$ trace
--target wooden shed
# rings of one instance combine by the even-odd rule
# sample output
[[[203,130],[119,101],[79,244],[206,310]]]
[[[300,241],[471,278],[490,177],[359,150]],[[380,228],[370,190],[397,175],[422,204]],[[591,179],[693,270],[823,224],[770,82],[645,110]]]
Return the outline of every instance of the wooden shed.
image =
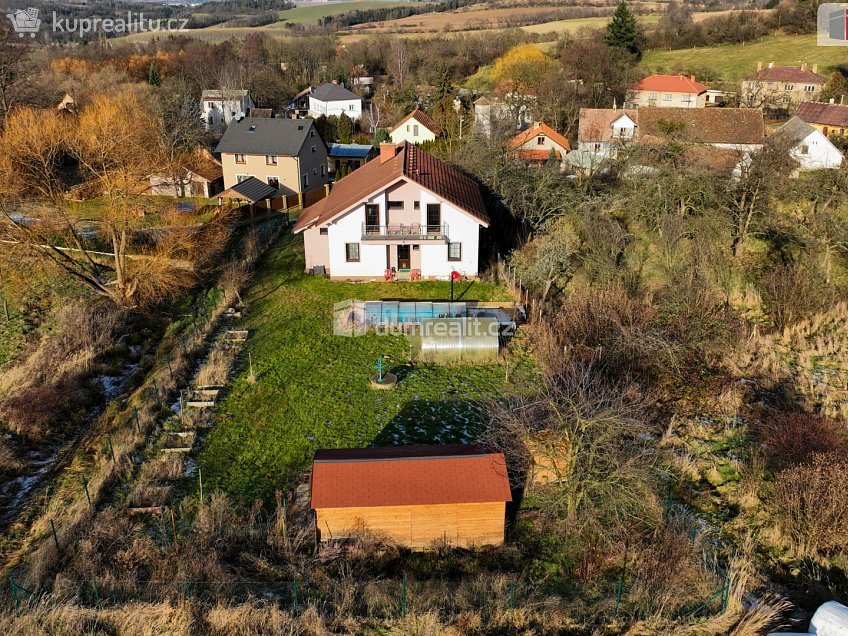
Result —
[[[415,549],[426,549],[438,541],[461,547],[502,544],[504,540],[506,503],[512,500],[505,460],[502,453],[492,453],[477,445],[423,445],[380,448],[319,450],[314,457],[311,488],[311,508],[315,511],[318,535],[321,542],[352,537],[363,531],[374,533],[400,545]]]

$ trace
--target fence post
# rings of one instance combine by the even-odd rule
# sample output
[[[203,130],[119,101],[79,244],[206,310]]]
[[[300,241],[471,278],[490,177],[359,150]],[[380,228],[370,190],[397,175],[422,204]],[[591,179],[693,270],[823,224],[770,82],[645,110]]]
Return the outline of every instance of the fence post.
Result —
[[[93,508],[92,503],[89,491],[88,484],[89,483],[84,474],[81,478],[87,498],[89,506]]]
[[[729,601],[730,589],[731,581],[728,575],[726,578],[724,591],[722,601],[722,612],[726,611]]]
[[[111,436],[107,436],[107,441],[112,461],[115,462],[115,455],[111,438]]]
[[[12,576],[9,576],[9,581],[11,590],[15,603],[16,609],[19,608],[20,602],[17,592],[17,588]]]
[[[137,406],[133,406],[134,416],[136,426],[138,433],[141,433],[140,420]]]
[[[100,597],[98,587],[96,583],[96,580],[93,578],[91,582],[92,586],[95,596],[96,603],[96,607],[100,607],[101,602],[100,601]]]
[[[515,582],[511,580],[509,587],[509,609],[514,609],[514,602],[515,586]]]
[[[405,574],[402,579],[401,602],[401,618],[405,618],[406,614],[406,604],[407,600],[406,591],[406,579]]]
[[[293,579],[292,583],[293,599],[293,607],[296,612],[298,609],[298,588],[297,579]]]
[[[202,469],[198,467],[199,485],[200,502],[202,506],[203,500],[203,494],[202,473]]]
[[[59,551],[59,545],[56,531],[54,523],[54,522],[51,518],[50,522],[52,535],[57,552]]]

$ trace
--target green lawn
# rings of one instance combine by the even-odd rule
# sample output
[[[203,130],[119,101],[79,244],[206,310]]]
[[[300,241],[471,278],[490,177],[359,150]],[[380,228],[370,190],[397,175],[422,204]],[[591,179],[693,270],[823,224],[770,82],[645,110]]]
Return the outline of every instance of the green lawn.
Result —
[[[756,71],[757,62],[783,65],[818,64],[820,73],[827,73],[840,66],[848,69],[848,49],[841,47],[817,47],[815,34],[805,35],[780,35],[768,36],[759,41],[743,45],[727,45],[680,50],[660,51],[649,51],[643,56],[642,65],[646,71],[694,72],[701,75],[706,75],[703,70],[710,71],[711,75],[728,81],[739,80]]]
[[[520,335],[513,340],[509,356],[509,386],[505,385],[506,364],[443,367],[408,364],[409,346],[407,338],[370,335],[351,339],[332,335],[332,304],[348,298],[368,299],[395,298],[446,299],[450,293],[448,282],[395,283],[341,283],[302,274],[302,238],[285,235],[269,253],[247,297],[249,313],[241,322],[251,333],[248,350],[252,355],[257,381],[251,385],[244,368],[232,382],[229,394],[220,402],[216,425],[210,432],[199,458],[205,483],[240,497],[268,497],[275,489],[291,485],[288,479],[308,464],[316,448],[423,442],[451,442],[470,439],[479,420],[480,401],[530,387],[536,371]],[[460,283],[455,294],[466,300],[509,300],[503,288],[492,283]],[[369,376],[380,354],[402,381],[394,391],[374,391],[369,386]]]

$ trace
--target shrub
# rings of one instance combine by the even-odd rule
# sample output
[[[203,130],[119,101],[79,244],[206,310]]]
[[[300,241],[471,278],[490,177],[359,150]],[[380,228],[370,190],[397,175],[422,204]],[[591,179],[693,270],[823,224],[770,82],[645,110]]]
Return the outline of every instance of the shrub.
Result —
[[[848,457],[836,454],[814,454],[810,464],[793,466],[778,473],[770,492],[770,502],[779,526],[790,546],[798,556],[822,556],[831,551],[842,549],[848,542],[848,508],[845,504],[845,493],[848,489]]]
[[[781,468],[794,464],[807,463],[814,454],[844,453],[848,445],[843,424],[820,417],[803,413],[771,413],[761,416],[755,427],[762,449],[769,463],[776,467]]]

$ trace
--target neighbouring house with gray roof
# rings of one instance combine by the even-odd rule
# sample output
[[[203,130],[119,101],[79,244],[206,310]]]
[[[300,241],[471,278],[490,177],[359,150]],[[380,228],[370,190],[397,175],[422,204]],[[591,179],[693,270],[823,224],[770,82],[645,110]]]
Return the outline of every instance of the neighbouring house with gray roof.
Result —
[[[328,117],[333,115],[338,116],[344,113],[353,120],[361,120],[362,112],[362,100],[359,96],[337,83],[327,83],[310,91],[308,97],[309,103],[308,116],[314,118],[324,115]]]
[[[224,175],[224,187],[230,189],[252,177],[278,190],[279,196],[296,194],[300,195],[319,189],[323,191],[329,180],[327,165],[328,150],[311,119],[296,120],[273,118],[247,118],[229,126],[216,149],[220,154]]]
[[[203,90],[201,97],[201,116],[207,130],[218,133],[222,133],[232,121],[238,121],[250,115],[255,105],[247,90],[225,89],[218,90]]]
[[[792,157],[798,164],[798,171],[840,168],[843,158],[840,152],[822,131],[795,116],[777,129],[769,138],[769,143],[778,143],[784,145]]]

